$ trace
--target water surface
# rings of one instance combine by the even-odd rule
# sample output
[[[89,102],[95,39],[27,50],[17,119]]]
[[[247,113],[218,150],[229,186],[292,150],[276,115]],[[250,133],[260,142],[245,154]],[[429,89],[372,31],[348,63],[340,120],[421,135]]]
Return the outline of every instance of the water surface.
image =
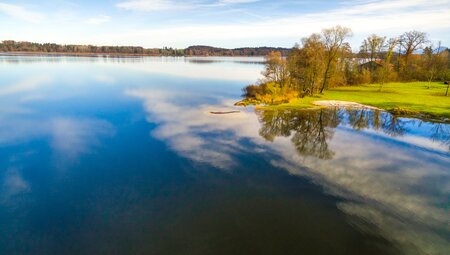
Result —
[[[256,111],[252,108],[234,108],[233,103],[239,99],[242,87],[257,80],[263,67],[261,58],[107,58],[28,56],[0,56],[0,254],[446,254],[450,249],[450,125],[394,117],[386,112],[338,109],[318,110]],[[227,111],[239,109],[239,113],[213,116],[210,111]]]

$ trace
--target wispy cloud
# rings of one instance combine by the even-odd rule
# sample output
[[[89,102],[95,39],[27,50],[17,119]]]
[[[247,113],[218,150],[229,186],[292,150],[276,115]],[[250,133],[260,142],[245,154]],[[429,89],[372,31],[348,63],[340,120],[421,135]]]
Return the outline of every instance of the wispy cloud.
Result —
[[[302,37],[321,30],[322,28],[334,26],[338,24],[352,28],[356,36],[351,42],[356,45],[369,33],[377,33],[389,36],[396,36],[402,33],[413,29],[422,30],[429,32],[446,30],[450,29],[450,16],[446,14],[450,12],[449,0],[438,0],[431,2],[423,0],[398,0],[394,1],[378,0],[376,1],[359,1],[351,5],[347,2],[342,2],[340,6],[333,9],[316,11],[297,15],[293,15],[282,18],[272,18],[260,19],[243,23],[231,22],[219,24],[206,24],[186,23],[182,25],[161,27],[134,31],[127,31],[126,35],[101,35],[105,38],[111,36],[110,41],[135,38],[148,45],[161,46],[165,45],[169,42],[175,47],[183,47],[193,44],[214,44],[229,47],[242,46],[242,41],[253,42],[253,46],[269,45],[271,41],[283,41],[291,46]],[[223,0],[215,3],[243,2],[247,0]],[[448,35],[440,33],[439,40],[449,41]],[[189,38],[182,36],[184,34],[189,34]],[[152,35],[151,41],[146,35]],[[167,8],[169,1],[164,1]],[[165,41],[161,43],[158,38]],[[234,45],[237,41],[240,45]],[[148,1],[138,1],[143,3]]]
[[[220,0],[219,3],[222,4],[241,4],[252,3],[259,2],[259,0]]]
[[[11,17],[30,22],[38,22],[42,20],[43,19],[43,15],[37,12],[31,11],[19,5],[9,4],[0,2],[0,12],[1,12]]]
[[[201,1],[186,1],[178,2],[170,0],[129,0],[118,3],[116,6],[121,9],[127,10],[140,11],[154,11],[169,10],[190,9],[209,8],[213,7],[230,5],[245,4],[258,2],[261,0],[219,0],[215,2]]]
[[[373,0],[337,1],[323,6],[306,1],[289,1],[243,0],[118,0],[112,7],[119,10],[118,16],[113,12],[98,13],[104,16],[94,16],[78,15],[76,7],[70,20],[64,20],[69,15],[64,11],[63,19],[56,17],[57,10],[47,13],[55,19],[45,27],[40,24],[2,28],[1,39],[9,39],[45,42],[108,45],[138,45],[146,47],[160,47],[169,46],[181,48],[197,44],[204,44],[229,48],[247,46],[279,46],[290,47],[301,38],[324,28],[339,25],[351,27],[355,36],[349,40],[355,50],[367,35],[374,33],[391,37],[412,30],[421,30],[427,32],[433,42],[441,41],[447,47],[450,43],[450,15],[450,0]],[[9,5],[1,4],[0,12],[12,12]],[[102,24],[102,30],[100,30],[91,24]],[[21,13],[24,19],[34,16]],[[98,5],[108,10],[104,2]],[[142,15],[142,13],[150,13],[153,15]],[[80,10],[88,6],[79,6]],[[15,5],[20,10],[26,10]],[[17,17],[20,11],[15,11]]]
[[[109,22],[111,21],[111,17],[106,15],[100,15],[98,16],[87,19],[89,20],[85,21],[89,24],[97,25]]]
[[[125,10],[146,11],[155,11],[166,10],[175,8],[179,9],[178,8],[183,5],[178,5],[178,6],[173,2],[169,0],[134,0],[130,1],[127,1],[121,2],[116,5],[117,7]]]

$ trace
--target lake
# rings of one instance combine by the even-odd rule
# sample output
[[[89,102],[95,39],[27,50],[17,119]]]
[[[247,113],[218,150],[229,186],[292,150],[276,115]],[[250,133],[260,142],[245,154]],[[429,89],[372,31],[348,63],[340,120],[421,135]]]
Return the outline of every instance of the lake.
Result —
[[[119,58],[24,56],[0,56],[0,254],[323,254],[447,254],[450,249],[450,125],[396,117],[380,111],[335,109],[267,111],[232,106],[240,98],[242,88],[258,79],[263,68],[263,58]],[[214,111],[240,111],[232,114],[214,115]]]

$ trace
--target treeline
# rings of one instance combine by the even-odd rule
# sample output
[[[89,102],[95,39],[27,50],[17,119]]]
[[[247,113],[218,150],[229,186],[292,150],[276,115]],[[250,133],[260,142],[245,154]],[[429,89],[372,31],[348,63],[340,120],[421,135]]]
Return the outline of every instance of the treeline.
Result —
[[[191,46],[185,49],[178,49],[166,47],[162,48],[151,48],[147,49],[142,47],[130,46],[105,46],[83,45],[63,45],[51,43],[45,43],[19,42],[8,40],[0,43],[0,52],[17,52],[52,53],[94,54],[122,54],[139,55],[162,56],[266,56],[273,51],[278,51],[284,56],[288,55],[291,50],[292,49],[267,47],[227,49],[207,46]]]
[[[254,48],[248,47],[243,48],[229,49],[219,48],[207,46],[191,46],[185,49],[185,54],[188,56],[266,56],[270,53],[274,51],[278,52],[283,56],[288,56],[292,49],[283,48],[265,47],[258,47]]]
[[[85,54],[119,54],[142,55],[169,56],[184,56],[184,49],[177,49],[165,47],[160,49],[156,48],[147,49],[142,47],[130,46],[104,46],[82,45],[63,45],[51,43],[46,43],[18,42],[10,40],[0,42],[0,52],[14,52],[49,53],[62,53]]]
[[[417,31],[406,32],[395,38],[389,38],[373,34],[362,42],[359,52],[353,53],[350,44],[346,41],[352,34],[351,29],[339,26],[327,29],[323,29],[321,33],[315,33],[301,40],[285,58],[280,52],[273,51],[266,57],[267,61],[266,67],[263,73],[264,78],[255,85],[247,86],[244,90],[244,96],[248,99],[270,104],[285,102],[294,97],[311,96],[333,87],[351,85],[375,83],[380,84],[380,91],[386,82],[399,81],[448,81],[450,77],[450,57],[449,50],[438,45],[434,46],[429,41],[426,33]]]

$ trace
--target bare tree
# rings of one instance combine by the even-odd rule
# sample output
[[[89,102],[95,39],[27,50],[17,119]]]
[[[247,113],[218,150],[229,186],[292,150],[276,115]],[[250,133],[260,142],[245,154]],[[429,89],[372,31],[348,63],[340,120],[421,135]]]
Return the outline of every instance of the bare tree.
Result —
[[[425,32],[422,32],[414,30],[413,31],[407,32],[400,36],[399,44],[400,42],[400,47],[404,52],[405,65],[407,66],[408,64],[409,57],[412,55],[415,50],[422,48],[423,45],[428,42],[427,35]]]
[[[364,39],[364,40],[360,48],[360,53],[361,53],[370,61],[375,61],[385,49],[385,45],[386,37],[377,36],[376,34],[371,34],[368,38]]]
[[[328,88],[329,81],[332,71],[333,66],[338,59],[339,55],[342,51],[343,47],[346,47],[345,42],[346,38],[352,35],[351,29],[344,27],[338,26],[328,29],[322,29],[322,37],[323,43],[325,47],[326,52],[325,57],[325,73],[324,71],[322,86],[319,93],[322,93],[324,89]]]
[[[266,58],[266,65],[265,69],[262,74],[263,74],[266,80],[267,81],[276,83],[282,88],[288,85],[288,80],[289,76],[286,59],[282,56],[281,52],[276,51],[272,51]]]

